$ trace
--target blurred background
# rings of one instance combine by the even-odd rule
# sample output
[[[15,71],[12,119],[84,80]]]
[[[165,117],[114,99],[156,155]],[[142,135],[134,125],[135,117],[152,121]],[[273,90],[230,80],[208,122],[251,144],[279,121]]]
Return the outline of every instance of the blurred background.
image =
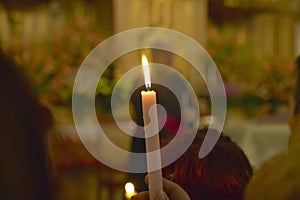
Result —
[[[225,134],[229,135],[240,145],[247,155],[252,165],[256,168],[278,152],[286,148],[290,132],[287,123],[289,112],[289,101],[293,93],[296,76],[295,57],[300,54],[300,0],[294,0],[142,0],[9,0],[0,0],[0,44],[5,53],[11,56],[19,66],[21,71],[29,80],[40,100],[51,109],[55,119],[55,126],[45,137],[48,145],[49,167],[57,199],[124,199],[124,186],[126,182],[126,174],[105,166],[97,161],[87,152],[79,139],[74,126],[71,109],[72,89],[75,76],[80,65],[91,50],[102,41],[117,33],[137,27],[156,26],[168,28],[179,31],[191,37],[204,47],[217,65],[225,82],[228,103],[227,118],[224,129]],[[121,148],[130,150],[131,139],[128,135],[120,133],[113,120],[110,110],[110,96],[116,82],[130,67],[140,64],[140,52],[132,52],[115,61],[105,72],[98,85],[96,97],[100,123],[109,131],[108,137]],[[177,68],[190,82],[197,93],[202,116],[209,116],[210,109],[205,86],[195,74],[193,69],[177,57]],[[103,149],[113,160],[114,154],[107,149]],[[128,160],[124,158],[121,162],[125,165]]]

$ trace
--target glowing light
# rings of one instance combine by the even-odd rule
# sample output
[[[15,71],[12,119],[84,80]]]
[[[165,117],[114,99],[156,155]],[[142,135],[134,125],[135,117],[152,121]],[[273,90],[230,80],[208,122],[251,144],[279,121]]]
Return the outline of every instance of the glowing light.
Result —
[[[146,56],[144,55],[146,54],[142,54],[142,61],[144,76],[146,89],[149,90],[151,89],[151,85],[150,74],[148,60]]]
[[[125,190],[128,195],[133,195],[135,193],[135,189],[134,185],[130,182],[127,182],[125,185]]]

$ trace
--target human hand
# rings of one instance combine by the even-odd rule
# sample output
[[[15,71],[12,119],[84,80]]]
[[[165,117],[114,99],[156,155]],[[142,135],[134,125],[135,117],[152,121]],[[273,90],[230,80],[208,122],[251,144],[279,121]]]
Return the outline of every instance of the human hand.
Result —
[[[158,191],[158,193],[154,195],[154,200],[190,200],[190,198],[186,192],[178,185],[175,183],[163,178],[163,187],[164,191]],[[149,200],[149,192],[147,191],[143,191],[145,192],[141,192],[131,198],[133,200]],[[148,184],[148,176],[146,176],[145,179],[146,184]]]

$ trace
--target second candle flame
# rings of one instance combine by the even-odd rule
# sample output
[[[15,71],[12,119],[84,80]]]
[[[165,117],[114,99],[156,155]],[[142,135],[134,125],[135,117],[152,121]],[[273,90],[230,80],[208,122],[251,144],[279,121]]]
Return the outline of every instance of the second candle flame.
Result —
[[[145,54],[142,54],[142,62],[144,75],[145,85],[147,90],[150,90],[151,89],[151,85],[150,74],[148,60]]]

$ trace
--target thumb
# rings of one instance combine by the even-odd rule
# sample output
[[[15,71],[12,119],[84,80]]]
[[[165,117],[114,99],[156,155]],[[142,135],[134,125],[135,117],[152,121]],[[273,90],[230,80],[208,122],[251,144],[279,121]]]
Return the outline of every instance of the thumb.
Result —
[[[175,199],[186,200],[190,200],[190,198],[186,192],[185,192],[183,188],[182,188],[177,184],[164,178],[163,179],[163,186],[164,190],[170,199]]]
[[[149,200],[149,195],[148,191],[145,191],[141,192],[135,195],[130,199],[132,200]]]

